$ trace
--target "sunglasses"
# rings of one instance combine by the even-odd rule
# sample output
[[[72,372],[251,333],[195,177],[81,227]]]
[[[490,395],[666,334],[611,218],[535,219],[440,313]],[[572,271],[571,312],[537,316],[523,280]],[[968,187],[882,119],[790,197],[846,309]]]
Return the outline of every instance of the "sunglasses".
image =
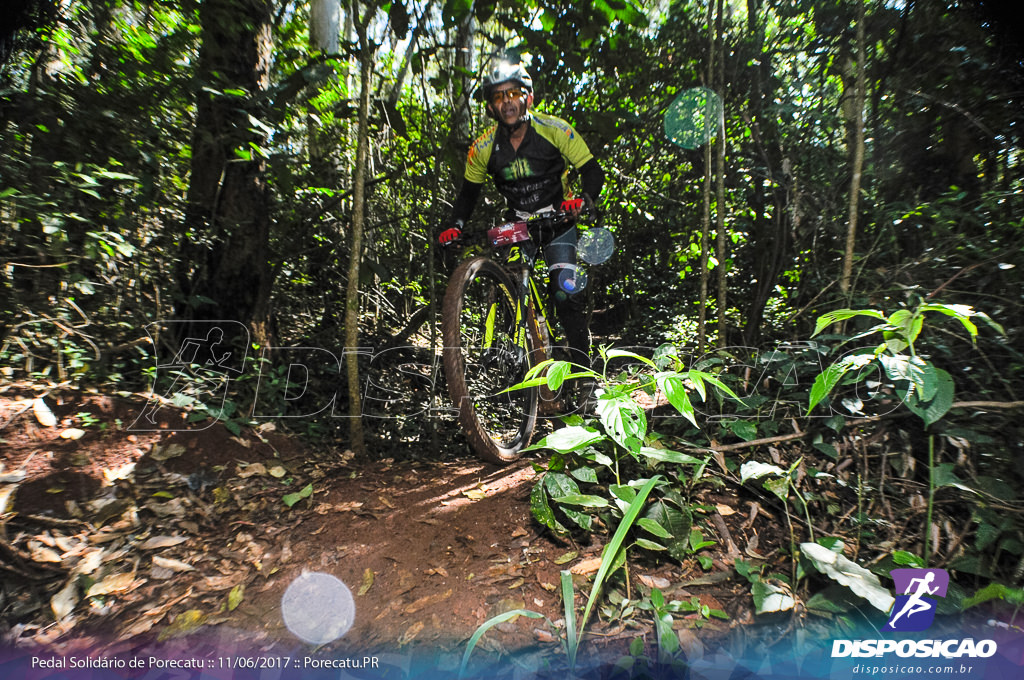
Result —
[[[514,100],[521,98],[527,93],[523,88],[512,88],[504,91],[495,91],[491,97],[491,103],[495,105],[500,105],[506,98]]]

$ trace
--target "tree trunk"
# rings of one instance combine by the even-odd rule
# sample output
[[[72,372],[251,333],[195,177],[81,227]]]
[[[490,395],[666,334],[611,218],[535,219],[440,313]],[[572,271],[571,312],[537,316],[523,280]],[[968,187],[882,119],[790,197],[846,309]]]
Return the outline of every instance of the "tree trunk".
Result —
[[[698,315],[698,353],[703,354],[705,350],[708,290],[710,276],[709,267],[710,229],[711,218],[710,211],[710,204],[712,173],[712,146],[710,140],[704,145],[704,174],[702,192],[703,201],[702,224],[700,243],[700,295]],[[713,25],[713,0],[708,0],[707,22],[709,34],[709,62],[706,82],[710,87],[714,83],[715,61],[715,43]]]
[[[718,140],[716,166],[716,223],[717,241],[716,245],[717,269],[717,305],[718,309],[717,338],[717,347],[725,347],[728,335],[726,323],[727,295],[727,239],[725,231],[725,206],[724,183],[725,161],[725,135],[724,114],[725,98],[723,15],[723,0],[718,0],[715,31],[717,55],[716,88],[722,100],[720,119],[718,123]]]
[[[198,72],[200,85],[192,143],[191,176],[183,238],[183,254],[178,274],[183,300],[176,313],[186,319],[233,319],[252,325],[258,343],[271,342],[268,305],[272,276],[268,260],[269,250],[268,198],[264,175],[265,163],[252,146],[263,147],[266,138],[250,123],[250,117],[259,118],[258,96],[268,87],[272,45],[272,6],[269,0],[207,0],[200,5],[201,43]],[[243,90],[244,95],[226,94],[228,90]]]
[[[852,173],[849,200],[848,225],[840,286],[841,292],[848,298],[850,294],[858,217],[859,200],[865,148],[864,139],[864,122],[863,118],[866,87],[865,64],[866,59],[865,40],[865,0],[861,0],[858,6],[857,31],[857,60],[853,110],[849,122],[851,127],[852,157],[851,161]]]
[[[350,436],[352,450],[358,454],[362,453],[365,447],[361,416],[361,401],[358,356],[355,350],[359,345],[359,284],[365,215],[366,181],[369,139],[368,125],[370,94],[370,79],[373,62],[373,52],[367,37],[367,26],[373,11],[368,9],[365,18],[357,17],[357,4],[353,2],[352,9],[360,52],[360,75],[356,163],[353,174],[354,184],[350,255],[346,296],[346,346],[348,354],[346,360],[349,400]]]

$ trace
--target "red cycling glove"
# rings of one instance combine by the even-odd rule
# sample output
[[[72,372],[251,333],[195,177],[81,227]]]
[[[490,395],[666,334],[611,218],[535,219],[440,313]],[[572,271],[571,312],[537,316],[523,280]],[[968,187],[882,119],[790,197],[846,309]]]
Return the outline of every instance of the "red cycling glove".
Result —
[[[560,208],[564,212],[578,212],[584,207],[584,200],[581,198],[576,198],[563,201]]]
[[[441,232],[438,239],[439,243],[443,245],[447,245],[457,240],[461,237],[461,230],[457,227],[451,227]]]

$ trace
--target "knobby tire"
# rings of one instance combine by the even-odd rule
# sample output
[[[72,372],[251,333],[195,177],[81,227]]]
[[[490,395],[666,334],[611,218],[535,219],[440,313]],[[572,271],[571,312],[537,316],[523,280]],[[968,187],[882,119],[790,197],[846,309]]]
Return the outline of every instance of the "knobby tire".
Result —
[[[503,391],[522,380],[530,365],[530,352],[535,341],[530,337],[525,351],[515,343],[516,311],[519,301],[515,285],[503,268],[488,258],[480,256],[463,261],[452,274],[444,297],[442,314],[443,364],[451,398],[458,411],[460,423],[474,451],[484,460],[501,465],[516,461],[532,437],[537,415],[538,393],[536,389]],[[485,330],[486,320],[493,307],[494,338],[487,340]]]

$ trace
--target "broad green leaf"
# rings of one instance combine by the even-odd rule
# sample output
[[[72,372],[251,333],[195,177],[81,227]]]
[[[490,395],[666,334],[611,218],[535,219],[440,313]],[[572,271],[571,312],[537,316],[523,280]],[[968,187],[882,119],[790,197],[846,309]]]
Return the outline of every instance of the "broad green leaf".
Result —
[[[866,600],[881,612],[890,612],[895,600],[888,590],[882,586],[877,576],[843,556],[815,543],[807,542],[800,545],[801,554],[805,557],[824,575],[849,588],[856,594]]]
[[[639,454],[657,463],[665,462],[686,465],[700,465],[706,461],[694,457],[687,454],[666,449],[661,449],[644,446],[639,449]]]
[[[657,368],[654,362],[651,360],[638,354],[624,350],[614,349],[609,349],[606,354],[607,359],[620,358],[630,358],[638,360],[648,365],[652,368]]]
[[[564,534],[568,532],[565,526],[560,523],[556,518],[553,511],[548,503],[548,496],[542,480],[535,484],[531,493],[530,502],[531,512],[538,522],[559,534]]]
[[[570,471],[570,475],[581,482],[598,484],[598,477],[596,472],[593,468],[585,467],[580,467]]]
[[[598,496],[582,494],[572,494],[564,496],[551,498],[555,502],[561,504],[577,505],[585,507],[608,507],[610,504],[606,499]]]
[[[288,507],[292,507],[302,499],[310,497],[313,492],[313,488],[312,484],[309,484],[298,492],[286,495],[281,499]]]
[[[751,479],[758,479],[767,475],[781,476],[785,475],[785,471],[780,467],[755,461],[747,461],[740,467],[741,479],[742,484]]]
[[[677,560],[682,560],[689,554],[690,548],[688,537],[692,524],[692,514],[688,508],[680,509],[669,505],[661,499],[651,504],[645,515],[646,520],[655,523],[671,536],[671,540],[667,541],[667,545],[670,556]],[[651,531],[662,538],[666,537]]]
[[[885,316],[879,311],[867,309],[858,310],[850,309],[842,309],[824,314],[817,319],[815,330],[812,334],[812,337],[816,336],[830,326],[839,321],[859,316],[867,316],[878,319],[885,320]]]
[[[757,427],[755,423],[749,421],[737,420],[729,423],[729,428],[732,432],[745,441],[751,441],[757,437]]]
[[[229,611],[233,611],[240,605],[244,598],[245,587],[244,584],[239,584],[232,588],[228,595],[227,604]]]
[[[650,540],[643,538],[636,538],[636,544],[641,547],[649,550],[660,551],[664,551],[668,549],[665,546]]]
[[[789,591],[773,584],[758,580],[752,584],[751,593],[755,605],[756,613],[770,613],[791,610],[795,605],[795,600]]]
[[[635,456],[639,453],[640,446],[646,434],[647,428],[647,420],[642,408],[628,395],[616,396],[603,394],[598,398],[597,412],[608,435],[618,444]]]
[[[781,478],[775,478],[764,481],[764,488],[766,489],[775,495],[781,500],[785,501],[789,498],[790,483],[788,478],[785,477]]]
[[[921,417],[927,427],[941,419],[949,410],[952,406],[955,386],[952,378],[945,370],[936,368],[935,373],[936,387],[934,397],[928,401],[922,400],[915,390],[911,390],[902,395],[909,410]]]
[[[656,378],[656,384],[673,406],[697,428],[697,423],[695,417],[695,412],[685,388],[684,380],[677,374],[668,374],[660,377]]]
[[[671,538],[674,536],[660,524],[652,519],[646,518],[647,517],[638,519],[637,524],[642,528],[656,536],[664,539]]]
[[[593,428],[580,426],[568,426],[557,430],[548,435],[538,442],[525,449],[523,451],[550,449],[563,453],[573,452],[595,443],[604,439],[605,435]]]
[[[547,387],[553,391],[557,391],[562,385],[567,375],[571,371],[571,366],[568,362],[558,361],[551,365],[547,372]]]

